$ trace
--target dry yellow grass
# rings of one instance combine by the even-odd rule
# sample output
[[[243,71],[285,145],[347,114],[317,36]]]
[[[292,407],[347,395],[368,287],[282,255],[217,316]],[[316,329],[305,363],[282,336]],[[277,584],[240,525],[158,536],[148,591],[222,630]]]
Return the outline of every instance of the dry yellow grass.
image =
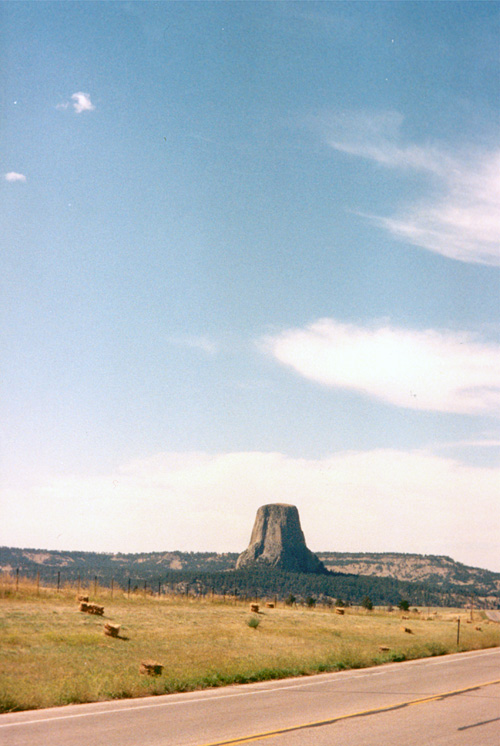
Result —
[[[249,626],[251,615],[248,604],[158,598],[118,594],[91,599],[105,605],[104,618],[81,613],[74,591],[42,591],[39,595],[21,587],[18,592],[0,599],[0,710],[5,711],[155,694],[371,665],[456,651],[457,611],[437,610],[437,614],[410,614],[403,623],[399,613],[347,609],[344,616],[336,614],[334,609],[266,608],[257,616],[261,623],[256,627]],[[477,611],[475,624],[461,624],[460,650],[497,646],[500,642],[500,625],[484,624],[477,630],[479,615]],[[150,677],[139,674],[141,661],[153,659],[164,665],[162,676]],[[104,635],[105,622],[120,624],[120,636],[115,638]],[[401,628],[403,624],[413,632],[407,635]],[[461,611],[463,623],[470,613]]]

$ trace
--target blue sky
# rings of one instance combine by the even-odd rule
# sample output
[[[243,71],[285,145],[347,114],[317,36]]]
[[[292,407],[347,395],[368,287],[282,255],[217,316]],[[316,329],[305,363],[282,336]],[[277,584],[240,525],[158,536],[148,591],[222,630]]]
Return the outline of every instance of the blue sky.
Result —
[[[462,562],[499,571],[500,257],[499,2],[72,3],[7,2],[1,5],[3,87],[2,91],[1,250],[3,382],[1,407],[2,545],[107,551],[187,550],[240,551],[247,545],[257,506],[270,501],[297,504],[308,543],[315,551],[400,551],[449,555]]]

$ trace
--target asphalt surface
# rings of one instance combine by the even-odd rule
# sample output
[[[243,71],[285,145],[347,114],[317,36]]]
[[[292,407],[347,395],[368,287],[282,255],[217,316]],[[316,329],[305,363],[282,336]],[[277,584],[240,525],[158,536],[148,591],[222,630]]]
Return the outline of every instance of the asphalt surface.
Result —
[[[0,745],[7,746],[150,746],[236,746],[249,743],[265,746],[376,746],[414,746],[426,738],[435,746],[500,746],[500,648],[486,650],[311,677],[144,699],[71,706],[0,716]]]

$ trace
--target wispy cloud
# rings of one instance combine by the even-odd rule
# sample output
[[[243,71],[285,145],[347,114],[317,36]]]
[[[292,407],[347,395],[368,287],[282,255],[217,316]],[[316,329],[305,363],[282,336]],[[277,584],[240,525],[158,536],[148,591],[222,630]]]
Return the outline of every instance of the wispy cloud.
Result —
[[[218,345],[207,336],[187,335],[179,335],[167,338],[169,343],[177,346],[200,351],[210,355],[215,354],[218,350]]]
[[[197,551],[241,551],[247,546],[257,507],[267,502],[290,501],[298,506],[307,542],[313,550],[364,551],[398,551],[449,555],[463,562],[498,570],[499,469],[470,465],[423,450],[412,451],[383,449],[361,452],[338,452],[321,459],[300,459],[273,452],[201,453],[164,453],[131,462],[105,475],[89,477],[75,475],[51,479],[29,490],[2,491],[3,512],[0,541],[16,545],[110,551],[192,550]],[[39,520],[39,505],[44,505],[44,522]]]
[[[474,165],[457,164],[446,177],[446,194],[435,202],[422,202],[411,207],[398,217],[380,219],[380,223],[393,234],[414,244],[459,261],[500,266],[500,151],[478,158]]]
[[[421,410],[498,416],[500,412],[500,345],[484,343],[467,333],[432,330],[420,331],[396,328],[389,325],[367,326],[340,323],[332,319],[321,319],[303,328],[286,330],[264,340],[264,347],[280,362],[292,368],[307,379],[335,388],[354,390],[402,408]]]
[[[445,175],[452,164],[452,160],[443,152],[431,146],[404,145],[401,141],[401,127],[404,121],[402,115],[393,111],[386,112],[343,112],[327,119],[317,119],[315,124],[322,129],[327,143],[336,150],[352,155],[367,158],[387,167],[415,169]]]
[[[372,216],[374,220],[394,235],[412,244],[460,261],[500,266],[500,149],[482,153],[475,150],[454,154],[439,146],[427,143],[423,145],[405,144],[401,132],[403,117],[396,112],[369,113],[365,112],[346,112],[329,118],[315,120],[315,126],[320,128],[327,143],[338,151],[372,160],[388,168],[414,170],[434,176],[433,197],[405,207],[400,214],[390,217]]]
[[[492,448],[496,449],[500,448],[500,439],[488,439],[483,439],[463,440],[440,443],[434,447],[437,449],[472,448]]]
[[[4,175],[5,180],[9,182],[26,182],[26,177],[24,174],[16,172],[9,172]]]

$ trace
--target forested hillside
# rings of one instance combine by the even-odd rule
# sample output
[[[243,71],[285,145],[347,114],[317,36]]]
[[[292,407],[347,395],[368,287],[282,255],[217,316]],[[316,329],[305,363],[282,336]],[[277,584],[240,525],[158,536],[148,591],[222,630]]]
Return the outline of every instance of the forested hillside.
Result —
[[[39,578],[42,583],[95,582],[109,586],[112,580],[116,586],[133,589],[166,590],[195,594],[212,593],[251,596],[271,596],[305,598],[360,603],[367,597],[375,604],[397,604],[402,598],[414,605],[449,605],[470,603],[471,596],[478,603],[497,608],[500,600],[500,574],[462,565],[446,557],[397,554],[354,554],[323,552],[317,554],[330,570],[327,575],[299,574],[264,569],[234,571],[237,554],[167,552],[128,554],[53,551],[2,547],[0,551],[0,570],[6,573],[18,573],[22,577]]]
[[[498,596],[500,592],[500,573],[494,573],[490,571],[464,565],[446,556],[393,553],[353,553],[321,552],[317,555],[330,571],[369,576],[396,578],[402,581],[421,582],[435,586],[445,591],[454,586],[462,586],[463,593],[471,592],[484,596]]]

